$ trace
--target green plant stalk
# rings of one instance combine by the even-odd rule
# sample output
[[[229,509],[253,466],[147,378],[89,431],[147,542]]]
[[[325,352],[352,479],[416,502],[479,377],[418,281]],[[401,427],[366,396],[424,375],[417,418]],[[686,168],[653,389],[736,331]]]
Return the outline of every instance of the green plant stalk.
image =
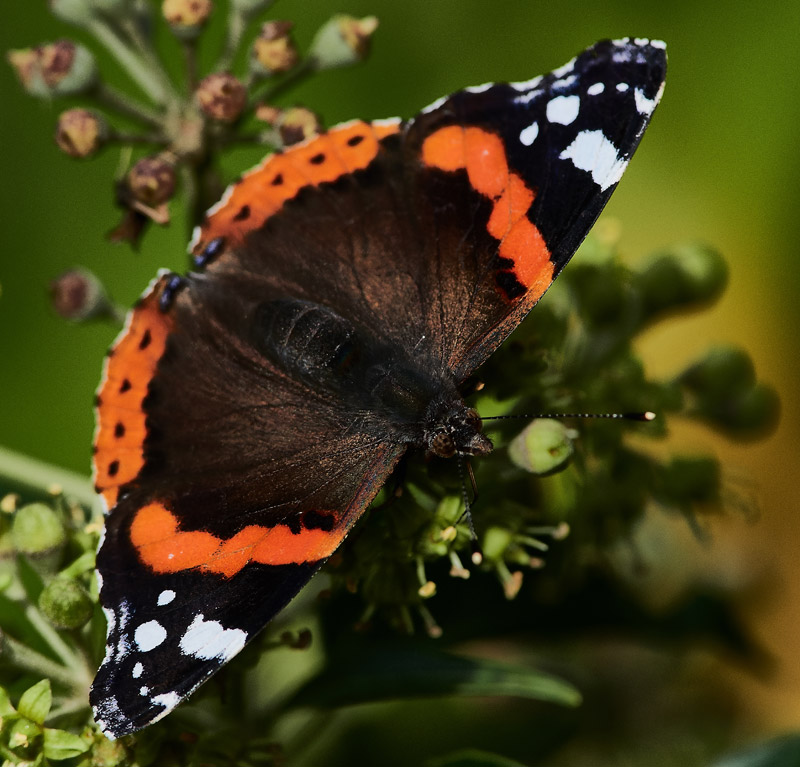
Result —
[[[163,84],[147,65],[119,36],[109,25],[95,17],[89,23],[89,30],[94,36],[117,60],[125,71],[156,104],[164,104],[167,99]]]
[[[4,447],[0,446],[0,477],[10,484],[35,490],[42,495],[49,495],[54,485],[58,485],[66,496],[73,498],[84,506],[93,510],[96,514],[100,515],[100,504],[89,479],[73,472],[24,455]]]
[[[139,27],[131,17],[122,18],[120,23],[123,31],[128,37],[141,57],[160,81],[165,92],[171,100],[175,100],[179,98],[173,83],[162,63],[154,51],[154,47],[143,38]]]
[[[0,755],[8,762],[12,764],[20,764],[23,760],[22,758],[15,754],[7,747],[0,742]]]
[[[135,120],[153,128],[160,128],[163,120],[159,113],[137,102],[127,95],[104,83],[100,83],[92,94],[102,104],[124,116]]]
[[[251,108],[255,106],[258,101],[262,101],[269,103],[284,91],[294,87],[298,85],[309,76],[317,71],[315,60],[312,58],[307,58],[291,71],[279,82],[271,86],[267,85],[264,89],[255,88],[251,94],[250,99]]]
[[[88,676],[72,673],[70,669],[50,659],[9,636],[5,635],[2,640],[2,654],[5,660],[16,667],[47,678],[69,689],[80,690],[88,689]]]
[[[88,684],[90,677],[90,671],[83,659],[71,650],[57,632],[46,620],[34,605],[28,604],[25,608],[25,615],[40,635],[61,659],[66,667],[76,671],[75,678],[84,680]],[[77,672],[79,668],[82,672],[78,678]]]

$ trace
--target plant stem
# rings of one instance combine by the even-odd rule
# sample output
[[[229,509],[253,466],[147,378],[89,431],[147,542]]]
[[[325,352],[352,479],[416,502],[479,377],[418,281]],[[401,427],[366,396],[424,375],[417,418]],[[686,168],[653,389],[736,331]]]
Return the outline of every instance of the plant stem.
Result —
[[[280,82],[267,88],[260,93],[258,88],[254,89],[251,95],[251,105],[255,105],[256,100],[260,100],[269,103],[284,91],[297,86],[305,79],[316,71],[315,60],[312,58],[307,58],[283,78]]]
[[[50,659],[20,642],[4,634],[2,640],[2,657],[12,665],[49,679],[69,689],[80,690],[88,687],[88,677],[84,679],[84,674],[78,676],[62,665]]]
[[[227,72],[231,67],[249,19],[247,15],[237,8],[231,6],[228,20],[225,44],[223,51],[214,68],[214,71]]]
[[[78,679],[78,668],[84,672],[80,675],[88,685],[89,678],[89,672],[84,661],[78,655],[74,653],[57,632],[46,620],[35,606],[30,604],[25,607],[25,615],[40,635],[61,659],[65,667],[75,671],[74,677]]]
[[[49,495],[52,487],[57,484],[66,495],[74,498],[83,505],[96,511],[101,507],[89,479],[83,476],[0,446],[0,477],[15,485],[29,488],[44,496]]]
[[[162,116],[156,111],[136,101],[126,94],[104,83],[99,83],[93,94],[95,98],[107,107],[125,116],[143,123],[151,127],[160,127],[163,121]]]
[[[167,100],[164,87],[159,78],[148,66],[120,37],[115,30],[102,20],[95,17],[88,24],[89,29],[94,36],[117,60],[126,72],[155,103],[162,104]]]
[[[166,146],[170,143],[164,136],[157,134],[139,134],[125,133],[117,131],[110,135],[109,140],[120,143],[127,144],[152,144],[160,146]]]
[[[161,61],[155,53],[152,44],[143,38],[140,28],[133,18],[128,17],[121,20],[122,29],[131,41],[141,57],[160,81],[166,94],[173,100],[178,100],[178,95],[172,80],[165,69]]]
[[[187,83],[190,96],[193,94],[197,87],[198,79],[197,45],[195,39],[187,39],[182,41],[182,49],[183,49]]]

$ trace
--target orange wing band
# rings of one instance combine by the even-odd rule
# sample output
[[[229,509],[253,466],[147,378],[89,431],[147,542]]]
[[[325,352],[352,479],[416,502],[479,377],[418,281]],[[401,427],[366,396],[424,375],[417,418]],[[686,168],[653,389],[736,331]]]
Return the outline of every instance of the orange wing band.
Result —
[[[496,135],[476,127],[464,127],[453,125],[439,129],[426,138],[422,147],[422,160],[425,165],[449,172],[466,169],[471,187],[494,203],[487,227],[489,233],[500,241],[499,256],[514,264],[509,270],[526,289],[526,301],[537,300],[552,282],[554,269],[547,246],[539,230],[529,219],[527,215],[536,195],[515,172],[509,170],[507,158],[501,139]]]

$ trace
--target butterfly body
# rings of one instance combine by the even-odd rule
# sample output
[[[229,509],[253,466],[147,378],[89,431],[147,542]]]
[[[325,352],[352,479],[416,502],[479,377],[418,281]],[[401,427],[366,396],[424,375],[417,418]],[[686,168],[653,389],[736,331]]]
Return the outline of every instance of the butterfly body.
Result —
[[[353,121],[271,157],[236,183],[199,229],[191,250],[197,267],[184,277],[165,273],[144,294],[110,353],[98,397],[94,480],[109,510],[96,564],[109,628],[106,652],[91,693],[97,723],[113,738],[132,732],[165,715],[252,639],[336,550],[409,447],[443,457],[487,454],[492,448],[477,413],[465,403],[459,389],[535,305],[574,252],[611,194],[635,149],[662,92],[666,62],[662,42],[628,38],[597,43],[559,70],[527,82],[466,89],[428,107],[410,121]]]

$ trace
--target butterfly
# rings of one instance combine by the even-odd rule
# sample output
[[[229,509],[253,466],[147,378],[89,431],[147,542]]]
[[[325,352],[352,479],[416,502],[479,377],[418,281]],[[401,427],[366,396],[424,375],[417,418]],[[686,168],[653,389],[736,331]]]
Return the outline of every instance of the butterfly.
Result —
[[[492,449],[478,414],[464,402],[459,388],[534,307],[580,244],[617,185],[662,95],[666,70],[665,44],[657,40],[627,39],[599,42],[547,75],[523,82],[472,87],[436,101],[410,120],[352,121],[271,156],[232,186],[200,227],[192,247],[195,268],[185,276],[164,272],[147,288],[110,352],[98,396],[94,467],[96,485],[108,510],[97,562],[100,597],[108,624],[106,654],[90,693],[96,723],[112,739],[133,732],[164,716],[235,655],[292,599],[346,537],[406,451],[415,447],[443,457],[484,455]]]

